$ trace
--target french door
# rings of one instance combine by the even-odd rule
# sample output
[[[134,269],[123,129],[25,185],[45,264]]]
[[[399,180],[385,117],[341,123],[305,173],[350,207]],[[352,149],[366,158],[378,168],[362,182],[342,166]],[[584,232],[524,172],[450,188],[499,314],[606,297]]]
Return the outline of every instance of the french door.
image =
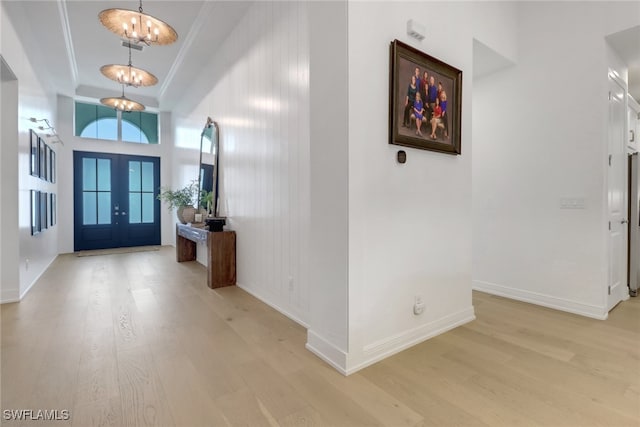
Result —
[[[160,176],[160,158],[154,157],[74,151],[74,251],[160,244],[160,203],[157,199]]]

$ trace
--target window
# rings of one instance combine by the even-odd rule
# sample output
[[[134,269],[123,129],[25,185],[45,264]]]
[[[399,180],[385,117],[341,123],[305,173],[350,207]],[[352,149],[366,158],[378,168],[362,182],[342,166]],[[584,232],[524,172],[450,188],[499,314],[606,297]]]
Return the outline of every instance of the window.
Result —
[[[158,144],[158,117],[156,113],[142,112],[121,112],[105,106],[85,103],[75,101],[75,134],[80,137],[88,138],[149,144]]]

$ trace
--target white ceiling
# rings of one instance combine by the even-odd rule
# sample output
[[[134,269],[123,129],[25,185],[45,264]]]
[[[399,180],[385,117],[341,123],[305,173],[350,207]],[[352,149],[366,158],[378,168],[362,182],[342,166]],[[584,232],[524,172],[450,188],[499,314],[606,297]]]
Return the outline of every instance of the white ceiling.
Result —
[[[140,3],[135,0],[88,1],[72,0],[46,0],[42,1],[4,1],[7,12],[34,66],[46,68],[46,80],[60,93],[70,96],[85,96],[95,98],[121,95],[121,86],[103,76],[98,69],[104,64],[128,64],[128,49],[122,46],[120,38],[103,27],[98,20],[99,11],[109,8],[137,9]],[[163,20],[173,26],[179,36],[177,42],[166,46],[145,46],[143,51],[132,50],[132,62],[134,66],[145,69],[158,77],[159,83],[153,87],[125,88],[126,95],[149,106],[169,110],[175,105],[205,64],[213,58],[217,49],[247,10],[251,2],[239,1],[183,0],[179,1],[145,0],[143,4],[144,12]]]

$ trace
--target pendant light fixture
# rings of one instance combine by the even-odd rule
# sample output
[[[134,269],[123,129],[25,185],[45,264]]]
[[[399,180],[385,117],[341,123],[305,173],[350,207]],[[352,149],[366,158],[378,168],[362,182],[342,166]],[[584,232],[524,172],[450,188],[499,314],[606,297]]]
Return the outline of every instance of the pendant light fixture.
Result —
[[[158,79],[151,73],[145,70],[138,68],[132,66],[131,53],[131,46],[129,43],[129,61],[128,65],[121,65],[111,64],[102,66],[100,70],[104,76],[123,85],[136,87],[145,86],[152,86],[158,83]]]
[[[122,87],[122,96],[118,97],[112,97],[104,98],[100,99],[101,104],[108,106],[120,111],[126,112],[139,111],[144,111],[146,107],[142,104],[132,100],[125,97],[124,92],[124,84]]]
[[[165,45],[170,44],[176,41],[178,37],[177,32],[168,24],[161,20],[143,12],[142,0],[140,0],[138,11],[126,9],[113,8],[104,10],[99,13],[99,20],[105,27],[114,33],[132,42],[139,44],[143,43],[147,45]]]

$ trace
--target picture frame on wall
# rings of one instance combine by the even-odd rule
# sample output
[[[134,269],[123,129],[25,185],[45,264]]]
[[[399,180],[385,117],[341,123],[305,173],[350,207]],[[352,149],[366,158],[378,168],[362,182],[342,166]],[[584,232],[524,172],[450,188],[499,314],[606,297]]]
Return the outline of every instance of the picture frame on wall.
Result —
[[[57,164],[56,163],[56,153],[54,150],[50,150],[51,154],[50,155],[50,164],[49,162],[50,168],[50,182],[52,183],[56,183]]]
[[[45,160],[46,167],[45,176],[45,180],[49,182],[52,182],[51,175],[52,172],[51,161],[50,162],[52,150],[49,146],[45,144]]]
[[[38,177],[39,175],[39,138],[37,134],[32,130],[30,130],[30,175]]]
[[[46,179],[46,144],[42,138],[38,136],[38,176],[42,179]]]
[[[40,231],[40,227],[39,223],[40,219],[40,192],[35,190],[30,190],[31,200],[31,235],[37,235]]]
[[[55,226],[57,221],[56,204],[56,194],[54,193],[50,193],[50,202],[49,207],[50,215],[50,225],[51,227]]]
[[[48,193],[44,192],[40,192],[40,231],[48,228]]]
[[[395,39],[390,46],[389,133],[389,144],[397,145],[457,155],[461,153],[462,71],[436,58]]]

